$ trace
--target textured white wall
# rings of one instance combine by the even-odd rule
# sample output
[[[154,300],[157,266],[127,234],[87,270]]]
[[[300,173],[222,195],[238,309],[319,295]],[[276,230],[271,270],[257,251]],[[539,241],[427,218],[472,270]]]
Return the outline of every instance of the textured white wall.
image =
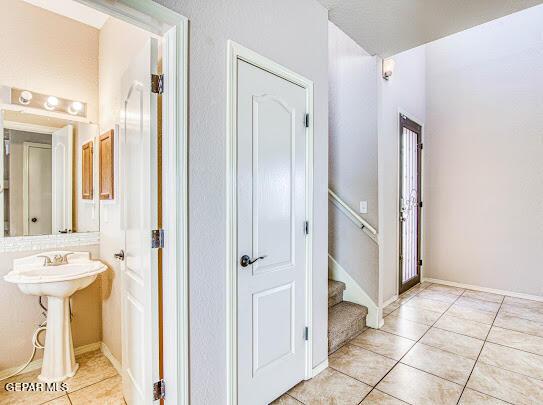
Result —
[[[335,192],[355,211],[359,212],[359,201],[368,200],[368,214],[359,214],[377,229],[378,223],[378,204],[377,155],[378,137],[377,129],[378,107],[377,81],[380,65],[378,59],[370,55],[337,27],[333,23],[329,23],[329,162],[329,187]],[[378,246],[338,209],[329,202],[329,253],[358,283],[376,303],[378,299]]]
[[[394,56],[395,68],[392,78],[388,81],[379,78],[380,95],[379,120],[379,137],[378,176],[379,192],[380,270],[380,299],[382,303],[398,293],[398,263],[399,259],[398,238],[398,204],[399,146],[399,115],[400,111],[418,123],[424,126],[426,109],[425,92],[425,48],[424,46],[403,52]]]
[[[98,30],[75,21],[33,6],[19,0],[4,0],[1,5],[0,18],[0,85],[5,85],[23,88],[67,98],[80,100],[88,103],[88,116],[92,121],[97,121],[98,75]],[[5,309],[0,316],[0,330],[2,330],[2,344],[0,350],[0,370],[25,363],[31,351],[31,338],[38,322],[42,320],[41,309],[37,303],[37,298],[22,294],[16,286],[7,283],[0,279],[0,304]],[[100,281],[74,295],[73,309],[76,316],[73,322],[73,337],[75,346],[101,341]],[[28,252],[4,253],[0,254],[0,278],[11,269],[13,259],[37,253],[37,250]],[[75,248],[70,250],[90,250],[94,258],[98,256],[98,246],[86,248]]]
[[[462,283],[543,296],[543,278],[541,270],[543,253],[543,6],[538,6],[432,43],[427,46],[427,121],[425,141],[425,234],[426,232],[424,276]]]
[[[98,30],[76,21],[31,5],[20,0],[3,0],[1,5],[0,20],[0,36],[2,43],[0,50],[0,85],[4,85],[22,88],[88,103],[88,118],[96,123],[98,116]]]
[[[314,81],[315,87],[315,194],[314,255],[313,259],[314,273],[314,354],[314,365],[327,358],[327,201],[328,169],[327,28],[327,11],[314,0],[233,0],[229,1],[175,0],[159,0],[162,4],[190,18],[189,91],[189,206],[190,333],[191,405],[222,404],[226,403],[226,275],[225,271],[226,255],[226,177],[226,60],[227,40],[231,39]]]
[[[100,117],[99,126],[101,134],[115,128],[115,124],[120,124],[120,114],[122,102],[121,85],[121,79],[122,75],[128,67],[132,59],[143,46],[150,34],[138,28],[113,18],[109,18],[100,31],[99,42],[99,107]],[[111,201],[100,201],[100,259],[109,266],[110,270],[102,276],[102,316],[103,340],[116,358],[121,362],[122,354],[121,327],[121,293],[120,288],[121,278],[119,261],[114,260],[113,255],[124,248],[124,235],[121,231],[120,222],[119,185],[123,180],[119,178],[119,139],[116,135],[114,148],[115,156],[114,162],[115,168],[115,199]]]

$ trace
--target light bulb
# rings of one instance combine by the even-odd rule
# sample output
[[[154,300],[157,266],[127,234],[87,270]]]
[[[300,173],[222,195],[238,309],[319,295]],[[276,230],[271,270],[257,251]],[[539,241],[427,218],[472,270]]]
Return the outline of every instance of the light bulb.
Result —
[[[77,115],[79,113],[83,110],[83,103],[82,103],[78,101],[75,101],[71,103],[68,109],[68,112],[73,115]]]
[[[395,63],[394,59],[391,58],[383,60],[382,67],[382,73],[383,77],[385,80],[389,80],[393,74]]]
[[[45,102],[44,107],[48,110],[53,110],[58,106],[59,102],[58,98],[53,96],[49,96],[47,99],[46,104]]]
[[[28,91],[24,90],[26,91],[22,91],[19,98],[19,102],[24,105],[28,105],[32,99],[33,95],[30,91]]]

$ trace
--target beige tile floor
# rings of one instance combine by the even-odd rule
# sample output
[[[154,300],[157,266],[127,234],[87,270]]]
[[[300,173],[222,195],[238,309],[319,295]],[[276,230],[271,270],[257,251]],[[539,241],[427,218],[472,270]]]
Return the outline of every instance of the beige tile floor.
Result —
[[[80,366],[76,375],[66,381],[68,388],[67,392],[9,392],[5,390],[5,384],[11,382],[37,382],[38,370],[22,374],[2,382],[0,389],[0,405],[43,405],[126,405],[122,393],[122,384],[121,379],[117,372],[106,357],[98,350],[75,357]]]
[[[389,405],[411,404],[432,405],[459,404],[463,405],[496,404],[543,404],[543,303],[436,284],[424,283],[414,287],[384,309],[385,323],[381,330],[369,329],[329,356],[329,368],[311,380],[299,384],[272,404],[315,405]]]

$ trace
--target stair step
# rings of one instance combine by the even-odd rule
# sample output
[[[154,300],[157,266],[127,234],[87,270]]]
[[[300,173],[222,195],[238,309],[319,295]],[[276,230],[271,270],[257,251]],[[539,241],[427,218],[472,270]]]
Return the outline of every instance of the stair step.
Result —
[[[368,311],[366,307],[347,301],[343,301],[329,308],[328,313],[328,350],[329,354],[335,351],[349,341],[366,329],[366,318]]]
[[[338,281],[328,279],[328,307],[331,307],[343,301],[343,293],[346,288],[345,283]]]

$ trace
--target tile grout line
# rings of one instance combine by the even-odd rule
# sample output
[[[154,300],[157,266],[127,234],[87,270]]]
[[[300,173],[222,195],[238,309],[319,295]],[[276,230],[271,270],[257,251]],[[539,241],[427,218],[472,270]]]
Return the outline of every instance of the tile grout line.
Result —
[[[495,325],[491,325],[494,326],[497,328],[504,329],[510,331],[524,334],[529,336],[536,337],[543,339],[543,336],[537,335],[530,333],[509,328],[501,326]],[[538,323],[539,322],[528,320],[528,319],[512,316],[510,317],[515,318],[516,318],[529,321]],[[543,328],[543,323],[541,323],[541,327]]]
[[[119,376],[119,374],[114,374],[116,375],[111,376],[95,382],[86,386],[77,389],[77,390],[66,392],[66,395],[74,394],[75,393],[93,386],[101,383],[108,380],[115,378]]]
[[[428,332],[433,326],[448,310],[463,294],[463,293],[459,295],[458,295],[456,299],[451,303],[450,302],[449,306],[436,320],[421,337],[417,340],[415,342],[410,348],[396,363],[377,383],[374,388],[375,390],[377,386],[377,385],[381,383],[396,366],[401,363],[402,365],[401,361],[411,350]],[[422,291],[426,290],[429,286],[419,291],[410,298],[412,298],[415,296],[419,295]],[[418,370],[424,372],[430,375],[434,375],[432,374],[422,370]],[[362,401],[372,392],[370,391],[363,399]],[[409,403],[401,399],[394,397],[395,398],[407,403]],[[449,382],[451,381],[443,379],[442,377],[437,377]],[[382,391],[388,395],[393,396],[386,392]],[[454,383],[460,386],[462,385],[455,383]],[[387,333],[389,332],[383,331],[381,331]],[[411,366],[406,365],[410,368]],[[459,400],[461,396],[462,395],[460,395]],[[468,379],[469,381],[469,376]],[[361,404],[360,402],[359,405]]]
[[[497,311],[495,315],[492,323],[486,335],[476,360],[469,375],[463,388],[460,396],[457,402],[457,405],[458,405],[470,379],[473,373],[473,372],[479,361],[479,358],[483,350],[493,326],[496,319],[505,299],[505,296],[504,296]],[[489,395],[485,393],[484,393],[482,394]],[[498,399],[500,398],[495,398]]]
[[[403,400],[376,388],[379,383],[399,364],[401,359],[400,360],[392,359],[387,356],[381,354],[380,355],[384,357],[393,360],[396,362],[390,369],[372,388],[362,399],[357,405],[361,405],[364,400],[375,390],[377,390],[398,400],[407,404],[410,404]],[[426,287],[422,289],[405,301],[408,302],[412,298],[429,287],[431,284]],[[402,306],[402,303],[400,303],[398,308],[393,311],[386,316],[388,316]],[[372,352],[372,351],[365,348],[364,349],[376,354],[380,354],[378,353]],[[416,340],[415,342],[412,347],[416,344]],[[387,333],[389,332],[383,331],[381,331]],[[359,336],[363,334],[361,333]],[[380,329],[375,329],[378,330]],[[394,335],[397,336],[399,335]],[[361,346],[356,346],[359,347]]]
[[[430,329],[434,328],[442,330],[447,332],[454,333],[474,339],[481,340],[483,344],[475,361],[471,371],[465,383],[461,384],[448,380],[444,378],[412,366],[408,366],[423,372],[456,384],[462,387],[462,391],[458,400],[457,403],[460,401],[475,367],[480,362],[479,358],[486,343],[495,344],[505,348],[522,351],[522,352],[539,356],[538,354],[519,349],[505,345],[488,341],[488,337],[493,327],[509,330],[513,332],[522,333],[535,337],[542,337],[512,329],[496,326],[495,322],[507,296],[503,295],[500,302],[491,301],[473,297],[465,296],[466,291],[471,291],[468,289],[463,289],[464,291],[454,299],[440,316],[428,329],[401,358],[400,360],[391,359],[396,361],[396,363],[389,371],[373,388],[364,398],[362,401],[375,389],[382,392],[375,387],[399,364],[397,363],[406,364],[401,362],[408,352],[427,334]],[[489,326],[489,328],[485,335],[484,339],[478,338],[453,331],[451,331],[434,326],[448,310],[462,297],[476,302],[480,301],[498,304],[500,305],[494,314],[492,322]],[[431,284],[430,285],[414,294],[403,302],[399,304],[399,306],[383,317],[385,318],[396,312],[399,308],[407,303],[427,289]],[[507,403],[509,402],[474,389],[472,390]],[[387,333],[400,337],[407,338],[398,334],[384,330],[381,331]],[[527,377],[534,378],[511,370],[503,369],[513,373]],[[459,319],[478,323],[482,325],[489,325],[487,324],[467,319],[459,318]],[[408,321],[422,325],[429,326],[419,322],[404,318]],[[390,359],[390,357],[371,351],[364,347],[364,349]],[[538,323],[539,322],[526,318],[518,317],[518,318]],[[488,311],[477,308],[474,309],[489,313],[495,311]],[[388,395],[404,402],[404,401],[385,392]],[[448,352],[448,351],[441,348],[436,349]],[[431,300],[433,299],[429,297],[422,297]],[[458,355],[458,354],[450,352],[449,353]],[[439,300],[433,300],[437,301],[444,302]]]
[[[377,388],[377,387],[390,373],[400,363],[419,371],[451,383],[458,385],[462,388],[457,403],[459,403],[477,364],[487,364],[480,361],[480,357],[486,344],[493,344],[507,349],[516,350],[525,353],[540,356],[539,354],[498,343],[491,342],[488,339],[493,328],[498,328],[535,337],[542,337],[513,329],[496,326],[495,322],[505,302],[506,295],[501,297],[501,302],[481,299],[477,297],[466,296],[466,292],[471,290],[462,288],[462,292],[449,302],[433,299],[434,297],[420,296],[423,292],[427,291],[430,286],[439,283],[431,283],[422,289],[418,284],[417,291],[405,299],[393,310],[382,318],[386,318],[395,312],[399,313],[399,309],[410,302],[417,297],[448,304],[447,308],[443,311],[431,325],[405,318],[401,318],[413,324],[428,326],[428,329],[416,340],[400,335],[395,332],[391,332],[384,330],[379,331],[395,336],[406,339],[413,342],[411,347],[397,360],[352,342],[356,337],[347,342],[342,348],[346,346],[351,345],[387,359],[391,360],[395,363],[390,369],[375,385],[369,384],[361,380],[331,366],[329,367],[336,372],[348,378],[366,385],[371,388],[367,394],[362,397],[359,405],[375,390],[405,403],[406,401]],[[401,362],[413,348],[418,343],[424,344],[421,341],[432,328],[478,340],[483,343],[474,362],[470,372],[464,384],[449,380],[440,376],[407,364]],[[470,319],[458,318],[459,320],[472,322],[490,327],[483,338],[467,335],[435,326],[440,319],[462,298],[470,300],[474,302],[482,302],[499,304],[498,308],[494,314],[492,310],[466,307],[469,309],[478,310],[482,312],[493,313],[492,321],[490,325]],[[439,347],[428,345],[430,347],[462,357],[465,357],[458,354]],[[472,390],[496,399],[509,403],[486,393],[480,391],[476,389],[470,388]],[[302,401],[291,395],[287,391],[286,395],[305,405]],[[513,373],[530,378],[532,377],[510,370],[504,369]],[[524,320],[539,323],[530,319],[517,317]],[[369,330],[369,328],[360,333],[357,337],[362,335]],[[339,352],[340,348],[330,355]],[[466,358],[472,360],[473,362],[473,358]],[[401,295],[398,300],[402,299]]]
[[[307,405],[306,404],[298,399],[291,395],[288,392],[283,395],[286,395],[288,397],[292,398],[293,399],[298,402],[299,402],[303,405]]]
[[[512,350],[514,350],[519,351],[524,353],[533,355],[538,356],[543,358],[543,355],[536,353],[531,352],[521,349],[506,345],[507,344],[497,343],[492,341],[488,341],[488,340],[484,342],[487,343],[495,345]],[[537,379],[540,379],[538,378],[537,378],[529,376],[529,377]],[[516,373],[522,375],[524,375],[520,373]]]

